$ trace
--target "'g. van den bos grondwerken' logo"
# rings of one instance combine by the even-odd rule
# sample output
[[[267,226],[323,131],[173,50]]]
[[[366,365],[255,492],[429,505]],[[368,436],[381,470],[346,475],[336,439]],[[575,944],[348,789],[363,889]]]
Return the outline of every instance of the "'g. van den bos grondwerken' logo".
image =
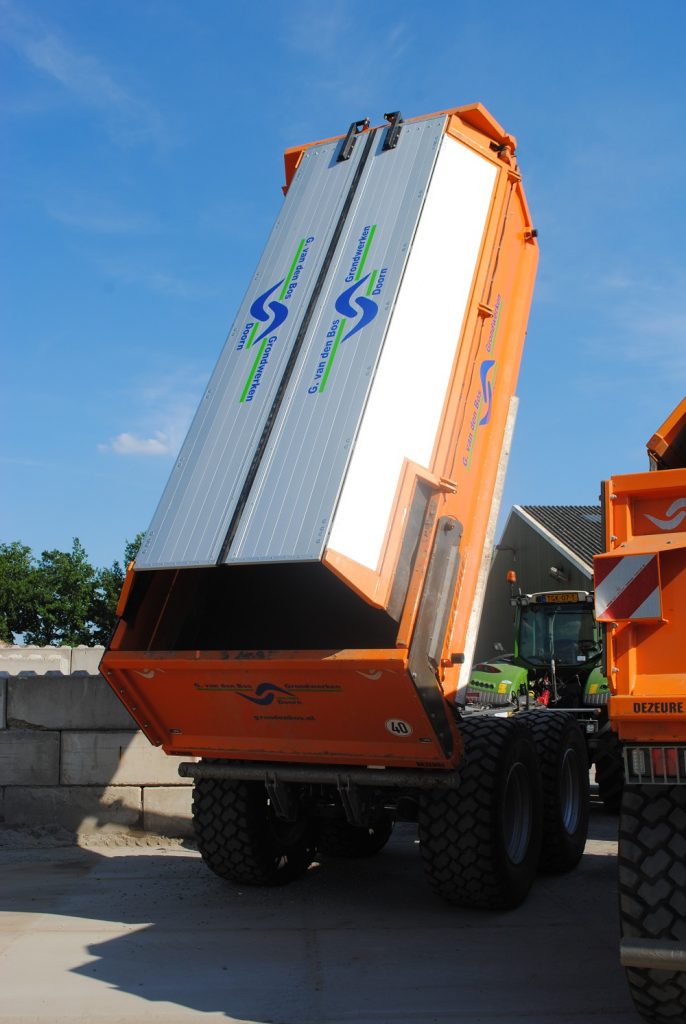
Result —
[[[494,355],[502,305],[501,296],[498,294],[493,312],[491,326],[485,348],[486,356],[481,362],[479,370],[479,387],[471,403],[472,410],[466,442],[462,457],[462,463],[466,470],[470,468],[472,457],[479,428],[486,425],[490,422],[497,365]]]
[[[236,347],[236,351],[258,348],[240,397],[240,403],[248,403],[252,401],[260,384],[274,344],[277,340],[277,332],[288,317],[289,309],[286,303],[290,300],[297,288],[309,251],[309,247],[314,241],[314,235],[301,239],[286,276],[256,298],[250,306],[250,319],[245,325]]]
[[[275,684],[267,682],[262,682],[255,687],[254,695],[238,692],[238,696],[254,704],[261,706],[269,706],[278,698],[278,703],[299,703],[298,698],[289,693],[289,691],[282,688]]]
[[[324,392],[332,367],[340,346],[368,325],[377,315],[378,305],[374,298],[381,294],[388,271],[386,267],[375,269],[363,276],[364,267],[367,261],[376,229],[376,224],[365,225],[360,235],[345,278],[346,287],[338,296],[335,302],[335,310],[338,315],[330,323],[308,393],[314,395]]]

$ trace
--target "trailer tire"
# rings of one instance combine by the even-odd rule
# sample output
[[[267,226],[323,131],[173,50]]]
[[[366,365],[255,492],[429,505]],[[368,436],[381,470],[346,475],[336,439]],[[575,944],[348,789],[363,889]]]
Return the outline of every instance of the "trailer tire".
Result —
[[[686,786],[651,786],[625,785],[619,827],[619,888],[621,939],[661,939],[686,944]],[[643,968],[627,967],[626,974],[633,1001],[639,1013],[652,1024],[674,1024],[686,1020],[686,971],[666,971]]]
[[[304,817],[293,823],[284,822],[277,819],[270,805],[265,787],[261,782],[246,782],[203,778],[195,781],[192,809],[193,823],[199,851],[206,865],[220,877],[240,884],[269,886],[287,883],[304,873],[314,858],[315,852],[314,834],[310,821]]]
[[[541,847],[542,797],[538,761],[534,744],[526,728],[513,720],[489,716],[460,722],[460,730],[464,744],[463,759],[458,768],[459,788],[429,790],[422,793],[418,816],[420,845],[425,875],[433,892],[448,902],[462,906],[496,910],[513,908],[524,900],[535,878]]]
[[[619,814],[622,801],[622,791],[624,783],[624,769],[622,751],[622,747],[617,736],[614,732],[607,732],[599,742],[595,755],[595,775],[600,797],[607,812],[613,814]]]
[[[543,831],[539,870],[550,873],[564,873],[573,869],[581,859],[587,839],[589,812],[589,767],[584,733],[573,716],[562,712],[541,710],[523,713],[517,717],[529,730],[534,741],[541,769],[543,796]]]
[[[354,859],[374,856],[386,845],[393,831],[393,821],[389,819],[372,822],[367,826],[355,826],[346,821],[326,821],[320,827],[318,848],[326,856],[349,859]]]

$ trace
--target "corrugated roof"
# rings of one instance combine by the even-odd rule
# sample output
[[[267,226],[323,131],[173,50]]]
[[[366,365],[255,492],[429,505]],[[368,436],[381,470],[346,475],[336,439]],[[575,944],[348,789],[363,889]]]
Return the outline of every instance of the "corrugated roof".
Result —
[[[603,551],[603,541],[601,527],[601,506],[519,506],[522,510],[535,520],[575,554],[592,570],[593,556]]]

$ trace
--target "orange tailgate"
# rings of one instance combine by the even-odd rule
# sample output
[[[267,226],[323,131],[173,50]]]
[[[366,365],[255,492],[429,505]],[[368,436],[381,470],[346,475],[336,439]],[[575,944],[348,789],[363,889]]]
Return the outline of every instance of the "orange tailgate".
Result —
[[[404,767],[448,767],[459,759],[460,747],[456,730],[451,727],[452,755],[446,756],[408,672],[407,659],[401,651],[377,651],[365,659],[361,651],[311,652],[308,658],[275,652],[248,657],[248,652],[176,652],[169,656],[110,653],[103,671],[110,684],[154,745],[162,745],[167,753],[197,756]]]

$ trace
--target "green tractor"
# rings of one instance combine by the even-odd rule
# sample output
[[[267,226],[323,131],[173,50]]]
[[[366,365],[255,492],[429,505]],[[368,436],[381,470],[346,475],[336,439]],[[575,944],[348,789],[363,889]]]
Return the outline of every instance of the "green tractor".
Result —
[[[565,710],[574,714],[584,725],[588,745],[589,763],[593,763],[601,798],[608,811],[619,811],[623,778],[623,768],[619,743],[608,722],[607,707],[610,691],[603,669],[602,631],[594,616],[593,594],[585,591],[557,591],[512,595],[511,602],[514,608],[514,653],[476,664],[472,670],[466,696],[466,713],[488,710],[507,715],[524,710]]]

